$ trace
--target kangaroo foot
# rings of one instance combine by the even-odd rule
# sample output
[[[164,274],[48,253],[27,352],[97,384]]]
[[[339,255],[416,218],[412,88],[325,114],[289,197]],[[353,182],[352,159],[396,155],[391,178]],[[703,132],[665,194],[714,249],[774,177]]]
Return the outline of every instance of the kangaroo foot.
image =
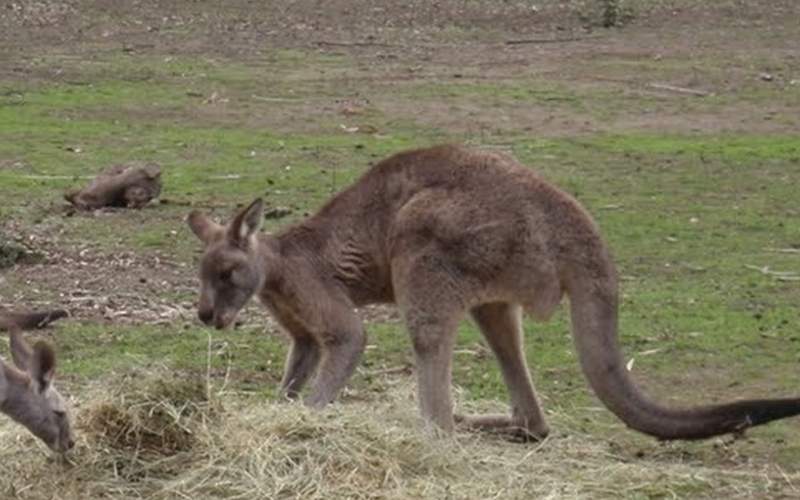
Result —
[[[549,433],[549,428],[545,422],[535,422],[517,417],[511,417],[507,415],[454,415],[454,417],[457,427],[471,431],[483,431],[500,435],[514,441],[525,442],[540,441],[546,438]]]

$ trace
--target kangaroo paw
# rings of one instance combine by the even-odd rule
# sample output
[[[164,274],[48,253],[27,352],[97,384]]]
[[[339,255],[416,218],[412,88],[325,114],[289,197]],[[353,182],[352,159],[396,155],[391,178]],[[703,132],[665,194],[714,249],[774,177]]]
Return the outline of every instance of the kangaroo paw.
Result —
[[[536,441],[540,441],[547,437],[549,429],[546,423],[540,422],[537,424],[531,421],[526,422],[522,419],[518,418],[513,418],[507,415],[476,415],[472,416],[460,415],[454,415],[455,422],[458,427],[471,431],[482,431],[500,435],[514,441],[527,442]]]

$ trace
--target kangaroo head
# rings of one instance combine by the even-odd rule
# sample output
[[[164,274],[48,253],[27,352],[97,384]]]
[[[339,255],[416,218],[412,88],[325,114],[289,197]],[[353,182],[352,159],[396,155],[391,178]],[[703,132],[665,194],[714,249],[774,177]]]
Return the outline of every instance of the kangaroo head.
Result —
[[[190,214],[187,220],[188,224],[197,237],[205,244],[205,250],[201,259],[200,270],[201,289],[198,310],[200,320],[219,329],[224,329],[233,323],[237,314],[254,294],[263,286],[264,278],[263,260],[260,256],[258,234],[263,220],[263,201],[258,199],[237,214],[230,223],[224,226],[216,223],[203,214],[195,211]]]
[[[150,191],[146,187],[139,185],[135,185],[126,188],[123,194],[123,199],[126,206],[130,208],[140,208],[147,204],[153,196]]]
[[[52,346],[40,340],[31,348],[22,337],[20,331],[11,331],[11,345],[12,357],[17,369],[4,363],[2,367],[3,375],[0,379],[2,401],[0,409],[15,421],[23,425],[53,450],[63,454],[74,446],[74,435],[72,430],[66,401],[53,385],[56,358]]]

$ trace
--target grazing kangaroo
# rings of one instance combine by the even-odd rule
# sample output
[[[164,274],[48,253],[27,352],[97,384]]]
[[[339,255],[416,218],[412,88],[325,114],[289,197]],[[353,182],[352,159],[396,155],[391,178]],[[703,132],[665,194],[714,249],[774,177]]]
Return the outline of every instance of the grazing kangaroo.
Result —
[[[225,329],[253,294],[257,296],[293,338],[281,385],[282,393],[293,399],[316,370],[316,378],[304,402],[318,408],[332,401],[353,371],[365,347],[365,333],[353,307],[371,303],[398,303],[412,340],[416,360],[419,406],[424,419],[449,432],[455,424],[537,438],[545,437],[549,432],[522,351],[521,315],[524,310],[540,321],[549,319],[565,294],[569,296],[574,339],[583,372],[601,401],[629,427],[662,439],[697,439],[734,432],[800,413],[800,399],[749,400],[687,409],[665,408],[642,395],[625,368],[617,337],[617,272],[594,220],[576,200],[507,156],[450,145],[399,153],[375,165],[351,186],[335,196],[313,216],[274,235],[260,234],[263,205],[259,199],[240,211],[227,226],[219,225],[197,211],[188,216],[189,227],[206,244],[200,267],[201,286],[198,315],[203,322]],[[457,327],[467,312],[474,318],[497,358],[511,398],[511,416],[454,417],[450,391],[452,357]]]
[[[53,385],[56,358],[52,346],[40,340],[31,348],[22,336],[21,329],[37,328],[67,315],[65,311],[29,313],[0,313],[0,330],[7,330],[10,335],[10,345],[14,367],[0,360],[0,411],[24,426],[53,450],[63,454],[74,446],[74,438],[65,401]]]

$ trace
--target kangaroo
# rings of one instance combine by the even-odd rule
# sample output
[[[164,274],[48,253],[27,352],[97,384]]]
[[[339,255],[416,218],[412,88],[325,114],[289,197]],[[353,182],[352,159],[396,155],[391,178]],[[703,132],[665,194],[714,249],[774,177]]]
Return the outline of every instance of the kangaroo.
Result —
[[[133,208],[141,208],[153,199],[159,196],[161,189],[160,167],[154,163],[143,166],[137,166],[115,165],[99,174],[88,186],[81,190],[69,192],[63,197],[77,208],[83,210],[92,210],[107,206]]]
[[[39,341],[32,347],[25,341],[20,330],[41,327],[54,320],[66,316],[66,311],[60,311],[25,313],[0,313],[0,330],[7,330],[10,335],[10,348],[15,367],[0,360],[0,411],[25,427],[54,451],[64,454],[74,446],[74,437],[65,400],[53,385],[56,357],[52,347],[43,341]]]
[[[365,333],[353,307],[371,303],[397,303],[410,336],[415,354],[420,412],[425,420],[448,432],[458,425],[541,440],[549,431],[522,352],[521,316],[524,311],[541,321],[549,320],[565,294],[569,297],[573,337],[583,372],[600,400],[630,428],[663,439],[699,439],[730,433],[800,413],[800,399],[766,399],[684,409],[668,408],[650,400],[638,389],[625,366],[617,337],[618,284],[615,267],[597,226],[585,209],[572,197],[508,156],[451,145],[398,153],[372,167],[358,181],[329,200],[316,214],[273,235],[261,234],[263,203],[258,198],[223,226],[196,211],[188,215],[187,224],[205,245],[200,264],[199,319],[220,329],[228,327],[251,297],[256,295],[289,334],[293,342],[286,363],[280,391],[293,399],[315,371],[317,375],[304,402],[317,409],[332,401],[352,373],[365,347]],[[452,357],[457,327],[467,313],[474,319],[497,358],[511,398],[511,415],[454,416],[450,390]]]

